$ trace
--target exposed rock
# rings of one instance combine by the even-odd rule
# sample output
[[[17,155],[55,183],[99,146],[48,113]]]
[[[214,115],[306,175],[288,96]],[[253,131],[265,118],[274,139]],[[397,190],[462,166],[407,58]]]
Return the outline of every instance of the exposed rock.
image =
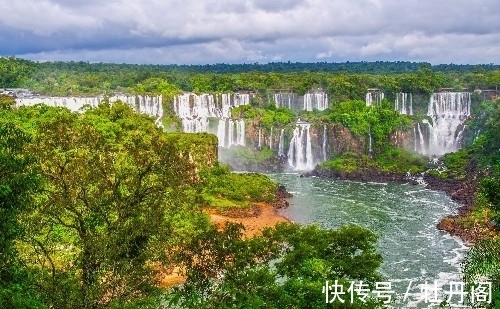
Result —
[[[289,202],[285,199],[293,196],[292,195],[292,194],[287,191],[285,187],[285,186],[280,184],[277,188],[276,197],[275,201],[272,203],[273,207],[277,209],[289,207]]]

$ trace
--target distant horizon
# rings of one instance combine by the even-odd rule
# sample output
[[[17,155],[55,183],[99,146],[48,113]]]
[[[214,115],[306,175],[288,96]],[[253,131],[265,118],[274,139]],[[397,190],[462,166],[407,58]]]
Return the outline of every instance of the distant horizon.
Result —
[[[126,65],[163,66],[211,66],[224,65],[231,66],[246,65],[250,66],[252,65],[263,66],[273,64],[357,64],[364,63],[368,64],[375,63],[405,63],[429,65],[433,67],[450,65],[455,66],[500,66],[500,62],[496,63],[492,62],[488,63],[434,63],[427,61],[395,60],[356,60],[334,61],[300,61],[284,60],[280,61],[258,62],[223,62],[201,63],[145,63],[123,62],[101,61],[77,60],[79,59],[69,60],[40,60],[32,59],[15,55],[0,55],[0,58],[8,58],[13,57],[17,59],[27,60],[36,63],[72,63],[70,62],[78,63],[101,64]]]

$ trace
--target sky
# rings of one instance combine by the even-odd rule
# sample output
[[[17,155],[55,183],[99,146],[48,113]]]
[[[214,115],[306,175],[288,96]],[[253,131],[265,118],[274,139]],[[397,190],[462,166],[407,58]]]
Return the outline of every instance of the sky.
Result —
[[[236,0],[0,0],[0,55],[18,57],[38,61],[77,61],[148,64],[187,64],[297,62],[391,61],[468,64],[489,63],[500,64],[500,0]]]

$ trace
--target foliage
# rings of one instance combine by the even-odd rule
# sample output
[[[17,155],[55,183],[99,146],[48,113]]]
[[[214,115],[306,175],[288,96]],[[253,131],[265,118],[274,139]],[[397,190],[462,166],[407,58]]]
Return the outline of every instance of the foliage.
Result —
[[[371,286],[381,278],[377,271],[381,263],[381,257],[375,250],[376,236],[363,228],[355,226],[347,226],[337,230],[325,230],[312,225],[303,227],[293,224],[279,224],[275,228],[265,230],[262,235],[246,240],[242,238],[242,226],[229,223],[221,232],[214,228],[185,245],[185,249],[179,253],[178,258],[187,276],[187,281],[180,287],[176,288],[171,297],[171,303],[184,308],[373,308],[380,306],[372,298],[366,303],[362,303],[355,297],[356,301],[352,305],[347,301],[343,304],[338,301],[326,305],[322,288],[327,280],[338,280],[348,289],[348,280],[359,280]]]
[[[35,64],[30,61],[12,57],[4,58],[6,57],[0,57],[0,88],[17,88],[22,86],[25,81],[31,74],[35,69]]]
[[[231,173],[227,167],[222,165],[217,165],[211,169],[200,172],[202,187],[202,195],[208,205],[217,207],[232,206],[248,206],[250,202],[274,202],[277,185],[266,176],[261,174],[251,173]]]
[[[220,156],[225,162],[229,162],[229,165],[234,166],[234,165],[247,167],[256,166],[264,166],[270,164],[277,163],[277,159],[275,153],[268,147],[264,147],[260,150],[249,147],[241,146],[238,146],[227,149],[220,149]]]
[[[485,124],[481,131],[482,133],[471,147],[471,151],[473,152],[476,162],[483,165],[492,165],[500,161],[500,153],[498,150],[500,146],[500,99],[483,103],[482,105],[484,112],[483,118]]]
[[[379,155],[375,159],[377,166],[383,171],[391,172],[395,172],[401,174],[408,172],[413,174],[425,171],[427,160],[424,156],[415,153],[409,152],[402,148],[388,147]]]
[[[0,93],[0,110],[4,109],[8,109],[12,108],[15,104],[15,100],[13,97],[5,95],[1,95]]]
[[[40,179],[33,166],[34,158],[26,154],[24,150],[26,146],[30,141],[30,137],[15,123],[4,118],[0,109],[0,216],[2,220],[0,227],[0,308],[24,308],[41,307],[40,300],[34,289],[26,267],[19,258],[19,252],[15,245],[16,241],[24,237],[23,227],[20,221],[23,213],[32,208],[33,199],[32,194],[39,189]]]
[[[496,238],[483,240],[478,242],[467,252],[463,262],[464,268],[464,276],[466,284],[469,289],[476,283],[480,281],[484,282],[488,281],[492,283],[492,300],[491,304],[470,304],[474,306],[486,308],[498,308],[500,305],[500,236],[494,237]]]
[[[467,149],[461,149],[457,151],[447,154],[441,158],[444,163],[447,169],[442,173],[440,177],[459,179],[465,179],[467,172],[467,167],[469,163],[470,156]]]
[[[349,152],[345,153],[340,156],[324,162],[320,163],[321,167],[334,171],[352,173],[352,172],[377,171],[387,173],[394,173],[402,175],[408,172],[412,173],[412,174],[424,171],[426,166],[427,161],[423,156],[413,153],[411,153],[401,148],[387,147],[385,150],[374,158],[366,155]]]
[[[432,93],[443,87],[477,89],[493,89],[500,84],[500,69],[498,65],[446,65],[432,66],[426,63],[397,62],[297,63],[189,65],[136,65],[80,62],[50,62],[36,63],[10,57],[12,58],[0,58],[0,75],[3,79],[0,87],[27,87],[36,92],[55,95],[94,95],[106,93],[130,91],[138,93],[163,93],[166,103],[171,101],[172,95],[180,90],[200,92],[230,92],[242,90],[250,90],[263,94],[269,89],[292,89],[301,95],[312,88],[322,88],[326,90],[332,103],[348,100],[362,100],[368,88],[378,88],[389,94],[401,91],[415,93]]]
[[[23,154],[37,159],[39,171],[43,178],[42,191],[34,196],[36,206],[25,210],[22,215],[25,237],[21,240],[18,236],[19,255],[26,264],[44,304],[49,307],[66,308],[99,308],[117,306],[144,301],[158,290],[155,277],[160,265],[170,262],[169,249],[181,239],[197,233],[208,225],[208,221],[194,203],[196,199],[190,191],[197,179],[194,168],[189,160],[181,158],[181,149],[146,117],[135,113],[126,104],[116,103],[111,106],[103,104],[82,114],[76,114],[62,108],[50,108],[43,105],[7,111],[1,115],[23,125],[21,133],[33,137],[23,149]],[[30,184],[29,179],[23,182],[22,156],[18,156],[18,178],[3,172],[22,194],[23,186]],[[17,202],[8,186],[2,183],[2,193],[12,202]],[[17,144],[5,139],[11,146],[0,149],[5,152]],[[12,139],[17,136],[10,130],[8,137]],[[12,213],[13,226],[16,221],[16,213]]]
[[[406,115],[401,115],[392,109],[387,101],[383,100],[382,104],[375,106],[366,106],[365,102],[360,100],[355,100],[351,101],[345,101],[338,104],[327,112],[324,116],[327,121],[339,123],[348,128],[355,136],[362,137],[367,137],[371,134],[373,151],[375,155],[384,152],[385,148],[390,147],[391,143],[391,134],[398,130],[404,131],[410,129],[413,123],[411,119]]]
[[[349,173],[357,171],[362,171],[367,169],[371,169],[375,167],[373,160],[367,155],[359,155],[355,153],[350,152],[346,152],[340,156],[324,162],[318,164],[322,167],[333,171],[340,172],[345,172]]]
[[[489,207],[493,212],[492,218],[496,224],[496,225],[500,225],[500,178],[498,176],[486,177],[481,181],[480,186],[480,193],[485,197]]]

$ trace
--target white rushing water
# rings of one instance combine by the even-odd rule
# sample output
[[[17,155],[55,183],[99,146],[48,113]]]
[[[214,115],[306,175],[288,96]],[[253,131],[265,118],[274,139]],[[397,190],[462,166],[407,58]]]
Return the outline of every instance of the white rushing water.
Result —
[[[429,129],[429,146],[426,154],[439,156],[449,152],[457,151],[461,145],[461,139],[464,135],[457,129],[465,129],[463,125],[466,119],[470,116],[471,94],[468,92],[444,92],[431,94],[427,115],[432,118],[432,124],[428,123]]]
[[[311,139],[310,132],[310,124],[308,123],[298,122],[294,130],[289,149],[288,154],[288,163],[291,168],[295,170],[305,171],[306,170],[312,170],[314,167]]]
[[[401,92],[396,94],[395,101],[395,110],[399,112],[401,114],[413,115],[413,101],[412,94],[410,93],[403,93]]]
[[[309,92],[304,95],[304,99],[303,110],[312,111],[316,109],[320,111],[327,109],[329,105],[328,102],[328,94],[322,91],[315,91],[313,92]]]
[[[201,94],[185,93],[174,97],[174,112],[181,119],[183,132],[192,133],[209,132],[210,126],[210,118],[217,118],[217,131],[212,133],[216,133],[219,141],[218,143],[220,147],[230,147],[236,145],[245,145],[245,123],[243,119],[237,120],[232,119],[231,112],[232,108],[243,105],[248,105],[250,102],[250,94],[246,93]]]
[[[295,105],[297,100],[297,96],[295,93],[287,92],[277,92],[279,93],[275,93],[272,95],[272,99],[275,103],[277,108],[282,107],[289,108],[287,109],[292,109]]]
[[[366,93],[365,100],[366,106],[376,105],[381,103],[381,102],[384,98],[384,93],[380,91],[370,91]]]
[[[84,106],[97,107],[105,98],[104,96],[86,97],[76,97],[70,96],[66,97],[44,96],[31,96],[29,97],[21,97],[16,99],[16,107],[23,106],[31,106],[42,103],[49,106],[58,107],[64,107],[74,112],[81,111]],[[120,101],[130,106],[134,111],[151,116],[156,117],[155,124],[160,127],[162,127],[162,123],[161,121],[163,116],[162,97],[161,95],[156,96],[140,95],[130,95],[123,94],[119,95],[115,95],[108,98],[111,104]]]
[[[458,282],[462,280],[460,263],[467,248],[461,240],[436,229],[436,225],[442,217],[457,211],[458,206],[445,193],[426,189],[420,185],[384,183],[369,183],[321,179],[313,177],[301,177],[295,173],[277,173],[268,175],[285,186],[294,195],[289,200],[290,206],[279,212],[294,222],[302,224],[318,224],[325,228],[335,229],[347,224],[356,224],[368,228],[378,236],[377,249],[383,256],[383,263],[380,270],[385,280],[391,282],[391,288],[395,302],[388,308],[439,308],[439,302],[448,296],[444,292],[450,290],[450,282]],[[423,297],[422,287],[427,283],[440,289],[437,293],[438,302],[426,302]],[[455,307],[459,303],[454,296],[451,308],[467,308],[467,306]],[[319,290],[318,297],[322,296]]]
[[[280,157],[285,155],[284,150],[284,140],[285,142],[284,135],[284,129],[281,129],[280,133],[278,149],[278,156],[280,156]]]
[[[261,149],[262,147],[262,132],[261,127],[259,127],[258,134],[258,148]]]
[[[273,127],[271,127],[269,141],[269,147],[272,151],[273,147]]]

